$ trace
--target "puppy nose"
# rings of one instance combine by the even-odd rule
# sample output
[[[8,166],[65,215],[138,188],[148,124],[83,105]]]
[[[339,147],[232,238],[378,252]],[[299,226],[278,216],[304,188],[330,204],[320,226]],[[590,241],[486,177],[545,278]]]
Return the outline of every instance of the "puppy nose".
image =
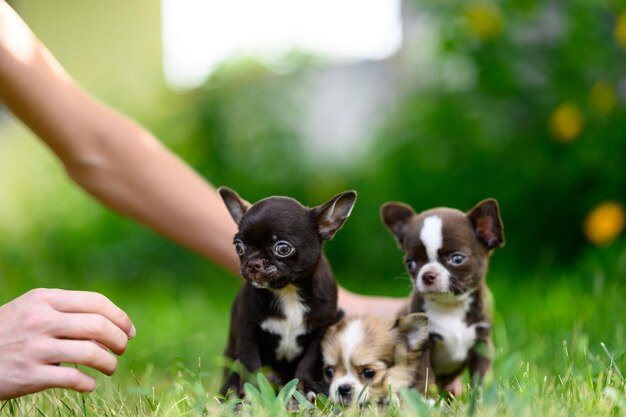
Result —
[[[247,265],[247,269],[251,272],[257,272],[261,270],[263,266],[263,261],[260,259],[254,259],[249,261]]]
[[[348,384],[343,384],[338,387],[338,392],[341,397],[347,397],[351,395],[352,391],[352,386]]]
[[[425,285],[429,285],[433,284],[437,277],[437,274],[433,272],[429,271],[428,271],[423,274],[422,278]]]

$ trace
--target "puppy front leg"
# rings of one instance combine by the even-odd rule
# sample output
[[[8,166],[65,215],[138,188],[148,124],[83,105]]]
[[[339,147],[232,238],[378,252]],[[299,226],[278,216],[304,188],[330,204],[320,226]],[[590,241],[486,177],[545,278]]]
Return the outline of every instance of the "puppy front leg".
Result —
[[[492,361],[493,351],[491,340],[491,326],[487,323],[481,323],[477,325],[477,332],[478,340],[469,353],[468,367],[470,372],[471,380],[472,384],[477,385],[481,385],[486,374],[490,370]]]
[[[320,379],[322,363],[320,343],[321,345],[321,335],[316,335],[307,348],[296,369],[295,377],[299,379],[303,391],[308,399],[313,400],[316,394],[323,392],[318,383]]]
[[[481,352],[479,352],[472,348],[469,359],[469,369],[472,380],[472,384],[477,385],[481,385],[486,374],[490,370],[492,361],[490,357],[486,356]],[[481,341],[486,345],[487,345],[487,341]]]
[[[431,360],[430,362],[431,349],[430,345],[426,345],[416,358],[417,366],[415,369],[415,374],[412,386],[415,389],[426,397],[435,397],[437,392],[435,375],[432,369]]]
[[[220,391],[221,396],[225,396],[229,391],[236,391],[239,384],[239,374],[233,371],[230,366],[224,368],[223,377],[224,382]],[[234,319],[231,319],[231,323],[229,331],[227,346],[224,353],[225,358],[229,359],[229,364],[231,364],[237,360],[236,351],[236,333],[233,325]]]
[[[261,367],[260,351],[256,339],[256,334],[255,329],[248,326],[242,328],[237,337],[236,358],[245,369],[250,373],[256,373]],[[243,387],[244,380],[240,374],[237,389],[238,396],[242,397],[244,393]]]

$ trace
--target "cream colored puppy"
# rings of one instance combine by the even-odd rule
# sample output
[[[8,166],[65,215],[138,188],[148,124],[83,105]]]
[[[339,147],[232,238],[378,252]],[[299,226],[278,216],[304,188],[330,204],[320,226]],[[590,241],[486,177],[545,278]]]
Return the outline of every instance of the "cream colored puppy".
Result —
[[[348,405],[355,400],[362,404],[370,400],[381,404],[389,400],[389,392],[396,393],[401,386],[412,387],[423,393],[434,380],[434,375],[429,375],[428,362],[429,350],[428,336],[429,332],[427,315],[420,313],[413,313],[395,320],[381,317],[369,316],[348,316],[328,329],[322,341],[322,349],[324,364],[323,370],[325,378],[329,385],[329,399]]]

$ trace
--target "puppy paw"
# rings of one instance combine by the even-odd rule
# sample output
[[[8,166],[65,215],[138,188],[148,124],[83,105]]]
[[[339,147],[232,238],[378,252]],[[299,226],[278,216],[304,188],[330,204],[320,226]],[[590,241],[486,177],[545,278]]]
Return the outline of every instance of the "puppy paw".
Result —
[[[314,403],[317,394],[316,393],[312,391],[308,391],[305,396],[308,401]]]
[[[240,381],[235,391],[237,395],[238,398],[243,399],[245,398],[245,391],[244,386],[245,382],[244,381]]]
[[[223,399],[228,400],[232,399],[236,397],[242,397],[239,386],[237,385],[227,387],[223,387],[220,392],[220,395]]]
[[[281,376],[278,373],[274,372],[270,372],[265,374],[266,377],[270,384],[277,386],[281,386],[285,384],[285,382]]]
[[[461,395],[462,391],[462,382],[460,377],[456,377],[455,379],[444,387],[444,390],[448,392],[451,395],[458,398]]]

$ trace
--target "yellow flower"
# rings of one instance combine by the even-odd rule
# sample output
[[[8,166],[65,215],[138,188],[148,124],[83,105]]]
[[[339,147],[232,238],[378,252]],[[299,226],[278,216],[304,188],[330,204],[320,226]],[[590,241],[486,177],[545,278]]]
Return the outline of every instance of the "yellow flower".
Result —
[[[606,201],[597,205],[587,216],[584,223],[584,233],[589,241],[596,245],[605,245],[611,242],[624,230],[626,215],[623,206],[616,202]]]
[[[614,30],[614,36],[619,45],[626,50],[626,12],[622,12],[618,17]]]
[[[550,130],[555,139],[562,142],[570,142],[576,139],[581,133],[584,123],[584,119],[582,114],[578,107],[570,103],[563,103],[554,110],[550,118]]]
[[[589,99],[592,106],[597,113],[603,116],[608,115],[614,108],[617,102],[617,97],[615,91],[612,86],[604,82],[600,81],[595,83],[591,90]]]
[[[502,32],[503,26],[503,19],[499,10],[493,5],[483,3],[485,4],[475,4],[469,7],[466,12],[466,17],[469,29],[474,35],[483,40],[487,40],[495,38]]]

